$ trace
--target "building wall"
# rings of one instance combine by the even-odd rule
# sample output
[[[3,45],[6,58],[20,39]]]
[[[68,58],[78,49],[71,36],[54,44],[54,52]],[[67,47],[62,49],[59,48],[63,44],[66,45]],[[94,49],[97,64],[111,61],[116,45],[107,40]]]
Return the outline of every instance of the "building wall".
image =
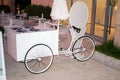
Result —
[[[9,0],[9,4],[11,11],[14,16],[15,13],[15,0]],[[13,6],[13,4],[14,4],[14,5]]]
[[[0,0],[0,6],[2,4],[2,0]]]
[[[6,5],[8,5],[9,4],[9,0],[3,0],[3,4]],[[0,0],[0,5],[2,5],[2,0]]]
[[[41,5],[48,6],[52,6],[53,0],[31,0],[31,4],[34,5]]]
[[[31,4],[34,5],[38,5],[51,6],[52,7],[53,0],[31,0]],[[71,6],[71,0],[66,0],[66,1],[68,8],[69,10]]]
[[[118,0],[118,9],[116,15],[116,20],[115,31],[114,44],[118,47],[120,48],[120,0]]]
[[[4,5],[8,5],[9,4],[9,0],[3,0]]]

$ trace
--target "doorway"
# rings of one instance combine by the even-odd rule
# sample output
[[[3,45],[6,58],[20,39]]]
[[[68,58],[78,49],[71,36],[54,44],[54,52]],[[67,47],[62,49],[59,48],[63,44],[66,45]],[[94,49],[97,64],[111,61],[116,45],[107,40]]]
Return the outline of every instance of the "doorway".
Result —
[[[87,30],[86,34],[87,33],[94,37],[96,41],[97,40],[99,42],[103,43],[107,41],[108,40],[112,40],[114,38],[114,34],[115,30],[114,29],[115,25],[116,15],[117,7],[116,9],[117,4],[117,0],[85,0],[83,1],[87,4],[89,11],[89,17],[87,26]]]
[[[20,13],[21,13],[21,11],[25,9],[26,6],[31,5],[31,0],[15,0],[15,14]]]

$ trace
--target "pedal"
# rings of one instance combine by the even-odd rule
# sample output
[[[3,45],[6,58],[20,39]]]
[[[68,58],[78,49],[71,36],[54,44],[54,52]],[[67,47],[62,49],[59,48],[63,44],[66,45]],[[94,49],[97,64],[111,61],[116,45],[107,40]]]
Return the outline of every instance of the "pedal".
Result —
[[[71,55],[68,53],[63,54],[67,57],[69,57]]]

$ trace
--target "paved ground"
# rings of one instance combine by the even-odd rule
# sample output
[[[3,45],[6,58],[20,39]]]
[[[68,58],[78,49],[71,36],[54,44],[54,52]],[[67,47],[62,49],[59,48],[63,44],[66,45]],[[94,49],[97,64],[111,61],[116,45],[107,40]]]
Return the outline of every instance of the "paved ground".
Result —
[[[6,66],[6,70],[7,80],[120,80],[120,71],[118,71],[109,67],[106,66],[92,59],[88,61],[84,62],[79,62],[69,57],[65,57],[62,55],[58,57],[55,57],[54,60],[53,64],[50,69],[46,72],[41,74],[33,74],[28,72],[25,67],[23,63],[19,62],[16,62],[10,55],[6,53],[5,56]]]
[[[50,69],[46,72],[41,74],[33,74],[28,72],[25,67],[23,63],[19,62],[17,62],[8,54],[7,50],[5,50],[5,54],[6,70],[7,80],[120,80],[120,71],[117,70],[109,67],[93,59],[88,60],[90,61],[83,62],[79,62],[75,60],[74,59],[69,57],[65,57],[64,55],[61,55],[58,57],[55,56],[53,64]],[[62,37],[64,40],[62,41],[68,41],[62,44],[59,45],[65,47],[66,47],[67,42],[69,42],[69,41],[64,39],[65,38],[67,37]]]

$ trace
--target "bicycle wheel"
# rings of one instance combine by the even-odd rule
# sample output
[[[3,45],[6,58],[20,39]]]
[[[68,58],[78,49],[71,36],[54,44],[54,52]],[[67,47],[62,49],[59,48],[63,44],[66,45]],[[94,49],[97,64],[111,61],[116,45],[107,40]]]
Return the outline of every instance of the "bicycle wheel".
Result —
[[[36,74],[42,73],[48,70],[50,67],[53,61],[53,53],[52,49],[48,46],[44,44],[37,44],[33,46],[27,51],[27,52],[25,56],[24,61],[25,66],[29,72]]]
[[[75,59],[79,61],[85,61],[89,59],[93,56],[95,49],[95,42],[91,37],[87,36],[83,36],[79,38],[74,42],[72,49],[73,54],[72,52],[72,54],[74,58]]]

